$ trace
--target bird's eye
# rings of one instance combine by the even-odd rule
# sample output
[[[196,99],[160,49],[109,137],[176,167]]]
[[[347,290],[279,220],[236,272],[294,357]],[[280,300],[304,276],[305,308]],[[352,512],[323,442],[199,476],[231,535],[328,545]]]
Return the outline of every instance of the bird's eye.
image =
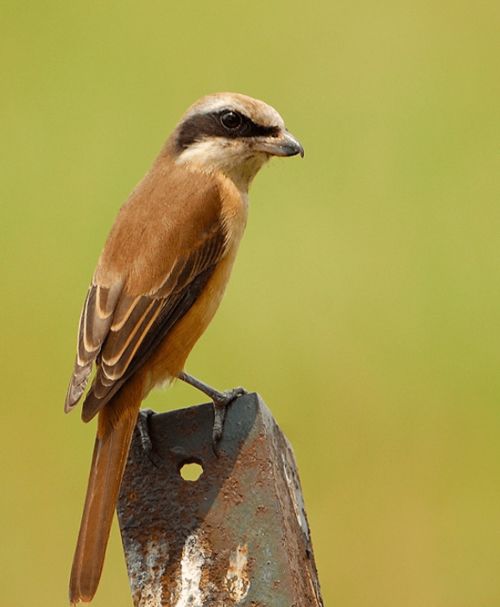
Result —
[[[242,118],[240,114],[236,112],[232,111],[226,111],[220,115],[220,120],[223,126],[228,129],[233,130],[239,127],[242,122]]]

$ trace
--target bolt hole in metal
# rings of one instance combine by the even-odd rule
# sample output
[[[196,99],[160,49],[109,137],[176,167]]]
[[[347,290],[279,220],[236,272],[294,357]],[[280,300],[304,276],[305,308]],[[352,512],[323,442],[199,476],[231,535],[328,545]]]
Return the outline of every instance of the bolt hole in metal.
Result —
[[[183,480],[190,482],[196,482],[200,478],[204,471],[201,461],[188,460],[180,464],[179,469],[179,473]]]

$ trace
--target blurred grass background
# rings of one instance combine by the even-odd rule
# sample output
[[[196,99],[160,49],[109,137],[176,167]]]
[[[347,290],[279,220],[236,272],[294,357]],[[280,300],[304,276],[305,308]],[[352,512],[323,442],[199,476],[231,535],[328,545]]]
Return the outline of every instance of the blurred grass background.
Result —
[[[67,579],[80,517],[95,428],[81,424],[78,414],[64,417],[62,404],[71,368],[80,306],[102,245],[119,206],[147,168],[185,108],[201,94],[222,90],[243,91],[275,105],[305,146],[306,158],[271,162],[254,183],[249,225],[227,295],[213,324],[190,358],[188,370],[222,388],[241,384],[262,394],[294,445],[301,472],[325,603],[333,607],[468,607],[500,605],[499,369],[500,223],[498,164],[499,109],[498,50],[499,2],[350,2],[159,2],[4,2],[1,6],[0,37],[2,75],[0,217],[2,280],[2,396],[1,605],[66,606]],[[115,527],[95,607],[131,604],[118,533]],[[152,393],[146,405],[163,410],[201,401],[198,393],[178,385],[170,391]]]

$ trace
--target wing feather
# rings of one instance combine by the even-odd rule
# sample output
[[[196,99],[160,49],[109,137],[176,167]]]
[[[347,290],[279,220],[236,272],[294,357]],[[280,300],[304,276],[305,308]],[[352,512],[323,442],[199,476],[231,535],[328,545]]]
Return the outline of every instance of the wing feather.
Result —
[[[159,344],[193,304],[208,281],[216,265],[211,265],[199,274],[190,282],[176,292],[155,301],[155,306],[151,307],[147,315],[143,317],[139,328],[134,330],[134,336],[128,343],[125,349],[121,351],[118,360],[107,360],[105,352],[109,348],[106,340],[103,352],[93,385],[86,398],[83,406],[82,419],[88,421],[113,397],[127,379],[139,368],[144,364]]]
[[[117,281],[113,286],[108,288],[92,283],[87,294],[80,319],[77,344],[77,354],[73,373],[66,396],[65,407],[66,413],[77,404],[85,389],[95,361],[102,345],[107,336],[112,320],[112,313],[121,292],[121,282]]]

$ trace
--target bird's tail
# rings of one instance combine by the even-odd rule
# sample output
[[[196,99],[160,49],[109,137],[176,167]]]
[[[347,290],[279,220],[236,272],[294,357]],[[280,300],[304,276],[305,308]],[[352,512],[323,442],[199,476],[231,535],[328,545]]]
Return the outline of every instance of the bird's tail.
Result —
[[[91,601],[96,591],[101,575],[105,553],[123,474],[137,417],[138,406],[114,407],[115,401],[118,406],[123,394],[119,394],[99,414],[98,430],[95,443],[84,509],[71,572],[69,595],[71,604]],[[121,409],[119,417],[116,415],[117,409]]]

